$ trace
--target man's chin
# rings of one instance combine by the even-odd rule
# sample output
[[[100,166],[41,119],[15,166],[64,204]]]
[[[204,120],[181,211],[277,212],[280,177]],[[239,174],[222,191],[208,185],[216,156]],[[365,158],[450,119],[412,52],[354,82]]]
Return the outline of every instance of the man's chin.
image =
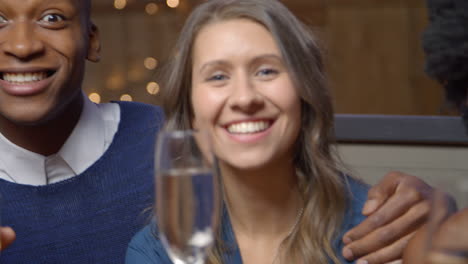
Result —
[[[52,119],[52,115],[51,115],[47,113],[40,113],[39,111],[35,111],[31,110],[32,111],[24,111],[20,113],[9,113],[11,114],[5,113],[1,114],[2,118],[2,119],[6,120],[12,125],[19,127],[34,127],[41,126],[46,124]]]

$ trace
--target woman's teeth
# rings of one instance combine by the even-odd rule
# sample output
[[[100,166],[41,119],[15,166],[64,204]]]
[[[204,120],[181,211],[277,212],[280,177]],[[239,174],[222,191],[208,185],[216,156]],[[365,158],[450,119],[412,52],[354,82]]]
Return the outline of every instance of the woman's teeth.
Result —
[[[270,124],[269,122],[263,121],[259,121],[255,122],[245,122],[233,124],[227,127],[227,130],[231,133],[239,134],[250,133],[255,133],[263,131],[269,128]]]
[[[4,73],[3,76],[3,80],[14,83],[27,83],[31,82],[40,81],[47,78],[47,73],[45,72],[35,72],[33,73]]]

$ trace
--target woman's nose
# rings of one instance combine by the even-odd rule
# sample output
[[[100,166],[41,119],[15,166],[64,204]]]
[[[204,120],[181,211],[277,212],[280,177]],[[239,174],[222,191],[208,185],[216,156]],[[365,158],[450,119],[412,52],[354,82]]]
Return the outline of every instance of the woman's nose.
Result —
[[[232,91],[230,98],[230,106],[233,110],[244,111],[242,112],[252,113],[261,109],[264,105],[264,98],[258,90],[254,82],[245,77],[241,77],[243,78],[239,78],[233,82]]]

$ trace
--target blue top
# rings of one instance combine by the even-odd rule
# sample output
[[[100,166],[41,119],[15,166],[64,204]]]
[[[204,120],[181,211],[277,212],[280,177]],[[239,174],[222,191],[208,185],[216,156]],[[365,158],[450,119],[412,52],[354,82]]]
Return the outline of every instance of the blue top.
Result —
[[[52,264],[77,264],[90,263],[109,264],[124,263],[125,251],[132,236],[147,223],[149,216],[141,213],[153,203],[153,159],[155,135],[163,122],[162,112],[158,107],[137,103],[120,102],[121,118],[118,129],[110,146],[100,159],[81,174],[57,183],[41,186],[35,186],[11,183],[0,179],[0,192],[2,197],[1,216],[2,225],[8,225],[13,227],[17,235],[17,240],[0,254],[0,263],[31,264],[43,263]]]
[[[126,257],[126,264],[172,264],[160,241],[154,236],[157,232],[154,224],[147,226],[135,235],[129,245]],[[349,205],[346,211],[342,229],[340,233],[333,243],[335,252],[339,252],[338,256],[340,259],[341,263],[356,263],[353,261],[346,261],[341,255],[341,251],[344,245],[341,238],[348,230],[362,222],[366,218],[361,213],[364,204],[367,199],[368,186],[348,176],[350,193],[348,196]],[[224,257],[224,264],[241,264],[242,261],[239,249],[237,246],[231,224],[227,213],[223,214],[223,225],[222,236],[228,245],[234,245],[231,250],[227,251]]]

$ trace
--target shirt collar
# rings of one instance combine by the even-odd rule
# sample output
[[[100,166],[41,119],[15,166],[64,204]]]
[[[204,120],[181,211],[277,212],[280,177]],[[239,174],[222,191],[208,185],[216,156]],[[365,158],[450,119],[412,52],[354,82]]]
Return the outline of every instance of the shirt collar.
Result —
[[[65,175],[56,179],[64,179],[81,173],[97,160],[102,154],[105,147],[104,134],[105,127],[103,118],[97,105],[93,103],[83,94],[84,100],[84,106],[79,120],[71,134],[57,154],[52,155],[48,157],[35,153],[20,147],[11,142],[0,133],[0,178],[21,184],[36,185],[44,185],[49,183],[46,167],[47,161],[57,155],[61,157],[72,171],[72,175]],[[57,181],[54,178],[53,182]]]
[[[11,142],[0,133],[0,178],[6,179],[10,181],[22,184],[43,185],[47,183],[44,164],[45,158],[44,156],[30,151],[16,145]]]
[[[90,101],[87,97],[83,95],[84,99],[84,105],[82,113],[78,122],[71,134],[57,154],[65,161],[75,174],[81,173],[97,160],[101,156],[104,151],[105,146],[104,133],[105,130],[104,121],[97,105]]]

